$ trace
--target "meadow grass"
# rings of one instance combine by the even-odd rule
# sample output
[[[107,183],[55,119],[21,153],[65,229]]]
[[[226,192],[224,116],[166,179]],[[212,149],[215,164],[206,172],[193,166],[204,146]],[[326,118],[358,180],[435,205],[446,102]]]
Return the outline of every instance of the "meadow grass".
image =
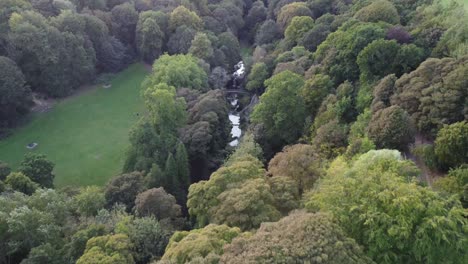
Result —
[[[27,123],[13,131],[12,135],[0,141],[0,159],[10,164],[14,170],[18,167],[25,153],[29,151],[46,154],[49,159],[55,163],[55,185],[59,187],[68,186],[103,185],[110,178],[120,173],[124,162],[125,152],[129,145],[128,135],[129,131],[139,118],[137,113],[141,113],[144,109],[140,93],[140,84],[148,73],[142,64],[134,64],[114,77],[111,82],[112,88],[104,89],[102,85],[97,85],[87,90],[60,101],[49,112],[31,114]],[[28,150],[25,145],[35,141],[39,144],[34,150]]]

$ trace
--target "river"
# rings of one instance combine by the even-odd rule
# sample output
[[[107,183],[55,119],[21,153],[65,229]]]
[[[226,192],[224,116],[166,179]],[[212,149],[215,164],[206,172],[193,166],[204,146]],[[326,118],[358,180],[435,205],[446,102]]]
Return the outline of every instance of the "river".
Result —
[[[231,133],[232,141],[228,143],[231,147],[235,147],[239,144],[239,140],[242,134],[242,131],[240,127],[240,122],[241,118],[239,110],[239,103],[238,96],[235,92],[226,97],[229,102],[231,108],[229,112],[229,119],[232,125]],[[240,89],[240,84],[245,74],[245,67],[243,61],[241,61],[235,65],[234,72],[232,75],[232,87],[228,87],[228,89]]]

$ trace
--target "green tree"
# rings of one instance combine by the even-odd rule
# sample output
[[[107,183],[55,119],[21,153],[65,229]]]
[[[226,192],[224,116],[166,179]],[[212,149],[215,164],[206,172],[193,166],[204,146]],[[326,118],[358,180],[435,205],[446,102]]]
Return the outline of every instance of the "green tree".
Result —
[[[135,202],[135,212],[137,216],[144,217],[154,217],[158,220],[169,218],[176,218],[181,216],[181,207],[176,202],[175,197],[168,193],[161,187],[147,190],[137,195]]]
[[[145,11],[147,12],[140,13],[138,22],[136,28],[136,46],[141,57],[147,62],[152,63],[162,52],[165,36],[164,32],[161,29],[157,21],[157,13],[153,11]]]
[[[297,17],[293,17],[289,25],[286,29],[285,31],[285,35],[286,39],[287,39],[295,43],[296,43],[309,31],[313,29],[314,25],[314,21],[311,17],[307,16],[295,16]]]
[[[379,1],[374,1],[365,7],[361,9],[355,14],[355,18],[362,21],[367,22],[377,22],[382,21],[386,22],[390,24],[400,24],[400,18],[397,10],[394,5],[390,1],[384,0],[377,0]]]
[[[277,40],[281,39],[281,33],[279,28],[275,21],[268,19],[260,26],[256,34],[255,39],[255,43],[258,45],[270,44]]]
[[[191,27],[195,30],[201,30],[203,26],[203,22],[198,15],[194,12],[181,5],[174,9],[170,15],[169,22],[169,28],[173,31],[175,31],[178,27],[183,26]]]
[[[165,83],[170,86],[173,86],[177,88],[190,88],[203,91],[206,91],[208,87],[207,82],[207,73],[198,65],[198,59],[190,55],[172,55],[172,56],[165,54],[155,61],[152,73],[145,82],[145,86],[148,87],[154,86],[160,83]]]
[[[289,177],[295,181],[297,190],[301,195],[306,190],[311,188],[315,182],[323,173],[322,169],[320,167],[320,160],[313,147],[309,145],[300,144],[290,146],[286,146],[282,152],[277,153],[273,159],[271,159],[268,165],[268,172],[273,176],[278,176]]]
[[[459,167],[454,169],[451,169],[445,177],[439,178],[433,182],[432,186],[434,189],[449,195],[456,194],[460,199],[464,208],[468,208],[468,165],[463,165]]]
[[[83,216],[89,217],[97,215],[98,211],[104,207],[106,202],[104,194],[101,188],[94,186],[88,186],[81,189],[79,193],[73,197],[73,203],[78,213]]]
[[[193,29],[190,27],[184,25],[177,28],[174,33],[170,36],[168,41],[166,45],[167,47],[168,53],[172,55],[181,54],[186,54],[188,53],[191,46],[191,44],[197,32]]]
[[[282,7],[280,12],[279,13],[277,18],[277,22],[282,30],[284,31],[289,25],[293,19],[294,17],[303,16],[307,16],[311,17],[312,15],[311,10],[308,8],[306,3],[302,2],[293,2]]]
[[[25,77],[14,61],[13,61],[8,58],[0,56],[0,134],[3,126],[4,128],[16,122],[18,118],[27,113],[31,100],[31,96],[29,88],[26,85]]]
[[[46,156],[42,154],[31,153],[27,153],[24,157],[18,170],[35,182],[42,186],[42,187],[51,188],[53,187],[53,181],[55,177],[53,171],[55,164],[48,160]]]
[[[468,147],[468,122],[463,121],[461,122],[453,123],[453,124],[444,126],[438,133],[435,142],[435,153],[438,159],[444,164],[448,167],[454,168],[466,163],[468,163],[468,155],[467,151]]]
[[[20,172],[13,172],[7,176],[5,180],[5,184],[11,187],[13,190],[21,192],[25,194],[30,195],[34,193],[39,187],[37,183],[33,182],[31,179]]]
[[[190,231],[177,231],[171,238],[162,259],[163,261],[167,261],[178,264],[187,263],[198,261],[197,263],[218,263],[220,255],[223,253],[223,246],[230,243],[234,238],[243,235],[238,227],[229,227],[226,225],[215,225],[211,224],[201,229],[194,229]]]
[[[374,263],[363,252],[360,246],[352,239],[347,237],[341,228],[333,222],[329,216],[320,213],[314,214],[298,211],[274,223],[263,224],[261,228],[254,234],[250,236],[240,236],[234,239],[231,244],[227,245],[221,258],[221,263],[301,263],[305,262],[310,263]]]
[[[0,181],[1,181],[5,180],[7,176],[11,173],[11,169],[9,165],[6,163],[2,161],[0,161]]]
[[[414,126],[407,112],[398,106],[392,106],[378,111],[373,114],[368,126],[367,131],[369,138],[375,143],[378,148],[383,148],[404,150],[407,149],[410,143],[414,142],[415,132]]]
[[[78,231],[72,235],[71,234],[70,240],[65,246],[64,248],[66,252],[65,254],[67,258],[74,262],[81,256],[82,256],[86,248],[86,244],[88,240],[94,237],[102,236],[106,234],[106,229],[104,225],[100,224],[92,224],[87,227]]]
[[[156,85],[148,88],[144,92],[145,104],[150,114],[151,121],[155,127],[157,133],[166,135],[176,133],[179,128],[185,124],[186,120],[186,115],[185,110],[186,106],[183,98],[177,98],[175,88],[164,83],[160,83]]]
[[[134,46],[135,40],[135,34],[136,28],[138,21],[138,13],[135,9],[133,4],[128,3],[124,3],[111,8],[111,15],[112,27],[113,35],[117,37],[123,44],[130,47]]]
[[[301,89],[301,94],[304,99],[307,111],[308,114],[315,115],[326,96],[332,92],[333,88],[333,83],[328,75],[316,74],[306,81],[304,85]]]
[[[408,164],[397,151],[380,150],[370,152],[361,156],[347,168],[338,169],[330,168],[330,174],[322,179],[317,189],[313,191],[305,206],[311,210],[319,210],[331,213],[347,234],[365,247],[366,253],[378,263],[437,263],[444,262],[463,263],[467,256],[466,248],[468,241],[465,227],[467,223],[461,204],[452,198],[443,198],[439,194],[408,179],[409,175],[415,175],[414,164]]]
[[[77,264],[131,264],[135,263],[131,251],[133,246],[127,236],[123,234],[116,234],[114,235],[108,235],[95,237],[88,240],[84,254],[78,259]]]
[[[246,87],[247,90],[252,91],[261,91],[264,87],[264,83],[266,79],[267,79],[269,75],[268,68],[265,63],[261,62],[254,64],[248,76],[248,81]]]
[[[196,57],[197,57],[206,61],[209,61],[213,55],[213,49],[211,43],[211,42],[205,33],[197,33],[191,43],[191,46],[189,50],[189,53]]]
[[[266,133],[265,137],[275,149],[280,148],[284,145],[295,141],[302,134],[305,117],[305,105],[304,100],[300,94],[300,89],[303,85],[304,81],[302,77],[289,71],[285,71],[275,75],[264,82],[268,90],[260,97],[260,102],[255,107],[251,117],[252,122],[263,125]]]
[[[121,203],[125,206],[127,211],[132,210],[135,204],[135,199],[137,195],[144,190],[143,178],[140,172],[134,172],[133,173],[125,174],[120,175],[111,179],[107,185],[106,185],[104,193],[106,201],[106,206],[109,208],[113,206],[117,203]]]
[[[191,184],[189,163],[187,151],[184,144],[182,142],[178,142],[175,153],[174,158],[178,167],[177,169],[177,173],[178,181],[180,185],[184,190],[188,190],[188,188]]]

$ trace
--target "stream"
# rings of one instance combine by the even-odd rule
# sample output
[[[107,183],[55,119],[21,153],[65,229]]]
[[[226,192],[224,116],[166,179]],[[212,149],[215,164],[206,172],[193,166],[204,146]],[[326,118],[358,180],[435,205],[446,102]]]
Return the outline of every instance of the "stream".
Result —
[[[240,127],[240,119],[241,119],[239,110],[239,105],[238,94],[234,93],[227,96],[227,99],[230,104],[229,119],[232,125],[231,136],[234,139],[228,144],[232,147],[236,147],[239,143],[239,140],[242,134],[242,131]],[[226,88],[231,89],[240,89],[239,85],[244,77],[245,71],[245,67],[243,61],[241,61],[235,65],[234,70],[235,70],[232,76],[232,86]]]

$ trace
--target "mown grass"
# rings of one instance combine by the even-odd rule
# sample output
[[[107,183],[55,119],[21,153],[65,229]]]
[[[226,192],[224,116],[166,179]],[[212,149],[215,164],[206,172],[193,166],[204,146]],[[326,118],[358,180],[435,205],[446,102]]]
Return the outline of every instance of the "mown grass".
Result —
[[[137,113],[141,113],[144,109],[140,94],[140,85],[147,73],[142,64],[135,64],[115,76],[111,82],[112,88],[106,89],[99,85],[59,102],[49,112],[32,114],[28,123],[15,130],[12,135],[0,141],[0,160],[6,161],[15,169],[20,163],[25,153],[29,151],[46,154],[56,165],[54,172],[56,173],[55,183],[57,187],[67,186],[102,185],[111,177],[118,174],[121,170],[123,164],[125,152],[129,145],[128,132],[138,119]],[[33,150],[27,150],[26,145],[34,141],[40,144]]]

